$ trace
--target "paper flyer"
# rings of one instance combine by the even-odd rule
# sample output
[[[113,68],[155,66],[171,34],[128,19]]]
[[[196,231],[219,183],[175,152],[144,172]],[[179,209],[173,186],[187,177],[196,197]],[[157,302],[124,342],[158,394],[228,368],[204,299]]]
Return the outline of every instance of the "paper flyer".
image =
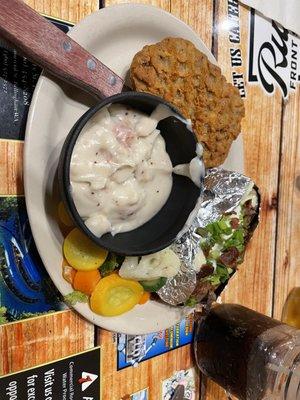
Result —
[[[175,390],[178,385],[184,385],[184,400],[196,400],[196,372],[194,368],[189,368],[191,369],[177,371],[169,378],[162,382],[162,400],[172,400],[173,395]]]
[[[172,350],[191,343],[193,339],[193,332],[194,324],[192,314],[179,323],[167,330],[147,335],[132,335],[118,334],[117,341],[117,369],[119,370],[131,366],[136,366],[141,362],[165,353]]]

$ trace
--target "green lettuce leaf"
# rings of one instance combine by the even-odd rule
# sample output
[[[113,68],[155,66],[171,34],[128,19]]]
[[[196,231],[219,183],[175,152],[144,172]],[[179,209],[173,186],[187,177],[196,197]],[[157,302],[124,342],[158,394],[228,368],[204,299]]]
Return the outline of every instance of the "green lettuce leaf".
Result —
[[[72,306],[79,302],[80,303],[87,303],[88,301],[88,295],[85,294],[79,291],[74,291],[64,296],[64,300],[68,305]]]

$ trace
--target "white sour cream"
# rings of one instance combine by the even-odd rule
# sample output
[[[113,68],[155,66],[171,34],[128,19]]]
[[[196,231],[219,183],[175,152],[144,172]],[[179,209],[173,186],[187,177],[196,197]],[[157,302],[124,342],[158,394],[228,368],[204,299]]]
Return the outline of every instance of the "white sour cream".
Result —
[[[151,219],[165,204],[170,194],[172,186],[172,164],[165,147],[165,142],[156,126],[160,120],[174,114],[165,106],[159,105],[150,116],[120,104],[113,104],[97,113],[87,124],[81,133],[74,147],[70,167],[70,178],[74,202],[78,212],[91,232],[99,237],[108,232],[114,235],[118,233],[130,231],[142,225]],[[191,179],[199,184],[197,167],[191,165],[197,163],[193,159],[189,169],[197,171],[190,173]]]

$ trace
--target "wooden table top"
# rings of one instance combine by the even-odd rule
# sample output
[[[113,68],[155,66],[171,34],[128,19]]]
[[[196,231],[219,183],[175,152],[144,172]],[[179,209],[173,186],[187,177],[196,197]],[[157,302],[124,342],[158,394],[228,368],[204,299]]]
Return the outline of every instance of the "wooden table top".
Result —
[[[133,0],[140,3],[151,4],[170,12],[191,26],[213,52],[224,74],[229,81],[244,82],[246,116],[243,121],[242,130],[244,145],[245,173],[253,179],[260,189],[262,197],[261,210],[261,221],[247,250],[245,260],[238,273],[234,276],[222,297],[223,301],[239,303],[280,319],[283,305],[290,290],[296,286],[300,286],[300,254],[297,250],[300,236],[300,144],[299,136],[300,124],[300,90],[291,90],[287,99],[283,99],[283,93],[275,83],[274,93],[267,93],[260,82],[249,82],[250,10],[243,6],[239,6],[239,20],[240,34],[239,43],[230,40],[230,13],[236,5],[236,0]],[[149,386],[150,400],[159,400],[161,395],[160,381],[172,375],[174,371],[189,368],[193,363],[190,344],[140,364],[137,368],[130,367],[117,372],[114,338],[111,333],[97,329],[74,312],[68,310],[21,322],[0,326],[0,375],[13,372],[49,361],[102,344],[102,400],[119,400],[127,394]],[[23,142],[0,139],[0,195],[23,195],[22,172],[22,160]],[[28,4],[41,13],[75,23],[98,8],[125,1],[111,0],[102,1],[94,0],[26,0]],[[202,377],[198,384],[199,398],[207,400],[226,400],[225,392],[208,380]],[[235,51],[242,56],[242,65],[235,65],[230,56]],[[273,79],[269,73],[268,80]]]

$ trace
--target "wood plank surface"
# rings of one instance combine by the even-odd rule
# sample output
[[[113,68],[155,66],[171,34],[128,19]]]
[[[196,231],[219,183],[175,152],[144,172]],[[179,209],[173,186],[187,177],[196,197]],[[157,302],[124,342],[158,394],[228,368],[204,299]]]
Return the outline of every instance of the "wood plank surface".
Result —
[[[0,153],[1,154],[0,161],[0,195],[21,195],[24,193],[23,184],[23,142],[19,141],[0,140]]]
[[[29,319],[21,322],[16,322],[0,326],[0,375],[14,372],[70,355],[94,347],[94,326],[72,311],[67,310],[65,311]]]
[[[277,237],[276,246],[276,257],[274,283],[274,317],[280,319],[284,303],[290,291],[295,287],[300,285],[300,254],[299,250],[300,228],[300,127],[300,89],[295,93],[290,95],[289,100],[283,104],[281,157],[280,164],[279,195],[278,210],[279,208]]]
[[[200,37],[207,47],[210,49],[212,45],[213,23],[213,0],[201,0],[199,3],[199,0],[189,0],[185,1],[179,0],[171,0],[170,9],[171,13],[180,19],[193,28],[194,31],[197,32]],[[203,23],[204,20],[207,23]]]
[[[76,23],[91,13],[99,8],[99,0],[25,0],[26,3],[40,13],[53,17],[65,20],[72,23]]]

